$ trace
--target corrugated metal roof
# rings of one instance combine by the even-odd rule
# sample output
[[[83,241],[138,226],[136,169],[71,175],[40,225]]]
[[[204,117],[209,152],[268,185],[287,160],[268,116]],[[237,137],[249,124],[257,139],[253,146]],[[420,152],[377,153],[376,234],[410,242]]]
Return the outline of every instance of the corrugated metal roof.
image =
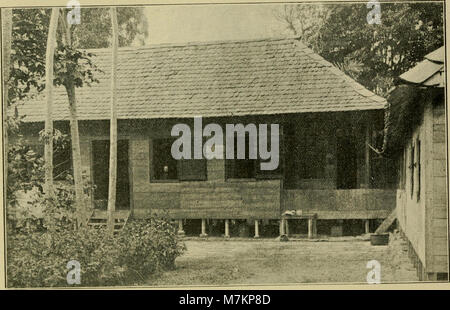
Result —
[[[409,70],[401,75],[400,74],[400,78],[411,83],[420,84],[427,80],[442,69],[443,69],[443,64],[438,64],[425,59],[414,67]]]
[[[444,45],[436,50],[426,55],[425,58],[431,61],[442,63],[444,63],[445,57],[445,50]]]
[[[419,84],[423,86],[436,87],[444,87],[445,83],[444,61],[445,57],[445,49],[446,48],[442,47],[426,55],[424,60],[417,64],[417,65],[401,75],[400,74],[400,78],[407,82],[415,84]]]
[[[296,39],[267,39],[261,40],[168,45],[162,45],[138,48],[119,48],[118,79],[118,119],[178,118],[198,116],[206,117],[295,113],[384,109],[386,100],[374,94],[350,78]],[[100,82],[92,86],[77,89],[78,107],[78,116],[80,120],[101,120],[110,118],[110,94],[111,50],[107,49],[91,50],[96,55],[92,61],[105,73],[96,75]],[[44,110],[45,98],[41,97],[19,107],[19,114],[26,115],[24,122],[44,121]],[[63,87],[57,87],[54,91],[54,107],[53,116],[55,120],[67,120],[69,115],[67,96]]]

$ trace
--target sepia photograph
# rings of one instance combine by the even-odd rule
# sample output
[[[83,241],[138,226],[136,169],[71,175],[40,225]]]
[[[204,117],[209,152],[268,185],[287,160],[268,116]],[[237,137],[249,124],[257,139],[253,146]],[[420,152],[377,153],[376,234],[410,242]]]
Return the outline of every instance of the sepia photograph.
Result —
[[[56,6],[48,4],[1,7],[3,191],[5,288],[144,288],[243,287],[328,284],[344,285],[424,284],[449,282],[448,175],[448,146],[446,86],[445,1],[324,1],[285,3],[213,3],[96,5],[78,0],[68,0]],[[256,304],[268,303],[264,296],[253,296],[250,301]],[[212,305],[214,300],[192,300],[192,304]],[[180,300],[180,304],[189,304],[189,295]]]

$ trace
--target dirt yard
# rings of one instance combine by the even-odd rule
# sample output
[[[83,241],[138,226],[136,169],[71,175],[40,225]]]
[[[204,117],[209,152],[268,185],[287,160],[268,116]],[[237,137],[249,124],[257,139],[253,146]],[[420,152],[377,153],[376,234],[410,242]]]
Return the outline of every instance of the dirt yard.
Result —
[[[269,284],[322,283],[351,282],[366,283],[366,278],[369,271],[366,267],[367,261],[376,260],[381,263],[381,283],[418,281],[415,270],[408,258],[404,245],[401,240],[391,236],[390,246],[371,246],[369,241],[364,241],[357,238],[330,238],[326,240],[292,240],[288,242],[282,242],[271,239],[233,239],[213,238],[202,240],[197,238],[186,240],[187,252],[176,260],[176,269],[150,279],[145,285],[171,286],[176,285],[212,285]]]

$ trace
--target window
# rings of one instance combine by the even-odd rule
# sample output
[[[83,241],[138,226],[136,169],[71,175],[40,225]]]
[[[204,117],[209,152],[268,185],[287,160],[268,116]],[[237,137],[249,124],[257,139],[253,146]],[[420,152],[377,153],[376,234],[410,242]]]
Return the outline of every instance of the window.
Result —
[[[416,172],[417,174],[417,184],[416,189],[417,201],[421,200],[420,199],[421,185],[421,142],[418,138],[416,142],[417,156]]]
[[[72,162],[72,150],[70,141],[64,141],[61,145],[57,145],[53,144],[53,177],[55,181],[62,181],[67,180],[67,175],[73,175]],[[45,147],[44,143],[32,142],[28,144],[33,151],[37,153],[38,156],[45,160]]]
[[[326,149],[327,141],[322,137],[314,135],[309,136],[301,137],[300,151],[299,155],[300,165],[300,170],[299,172],[302,179],[320,179],[325,178],[325,174],[326,158],[327,151]]]
[[[207,166],[206,159],[195,159],[185,160],[183,159],[179,161],[180,173],[180,180],[185,181],[203,181],[207,179]]]
[[[261,170],[261,163],[273,161],[272,162],[276,159],[270,158],[265,160],[258,158],[255,163],[256,167],[256,178],[263,179],[275,179],[282,178],[283,168],[284,163],[283,160],[285,152],[284,147],[284,141],[283,128],[281,125],[279,128],[279,142],[278,149],[279,147],[278,159],[278,167],[273,170]],[[272,151],[271,148],[272,147],[270,126],[268,126],[267,134],[268,146],[268,150]],[[271,156],[276,156],[273,152]],[[257,146],[261,147],[260,145]]]
[[[250,179],[255,178],[256,174],[256,165],[257,159],[249,159],[249,136],[246,132],[245,139],[245,159],[237,159],[237,141],[238,139],[235,133],[234,140],[234,159],[226,159],[226,179]]]
[[[411,145],[410,156],[410,167],[409,165],[410,171],[410,192],[411,198],[413,198],[414,192],[414,181],[415,173],[414,175],[415,157],[415,149],[414,144]]]
[[[54,180],[66,180],[68,175],[73,175],[72,166],[72,151],[71,146],[65,145],[61,147],[54,150],[53,155],[53,176]]]
[[[261,162],[269,162],[275,159],[271,158],[264,160],[260,159],[258,152],[256,156],[258,159],[249,159],[249,135],[246,131],[245,142],[245,159],[237,159],[237,134],[234,138],[234,159],[226,159],[226,178],[229,179],[270,179],[281,178],[282,172],[282,154],[283,150],[282,135],[280,131],[279,152],[278,167],[273,170],[261,170]],[[270,152],[271,138],[270,126],[268,126],[267,136],[268,134],[268,148]],[[258,144],[259,142],[258,135],[257,137]]]
[[[183,180],[181,181],[207,180],[207,168],[205,159],[187,159],[177,160],[172,157],[171,150],[172,143],[176,140],[173,138],[169,138],[165,139],[153,139],[150,144],[151,163],[150,176],[150,181],[176,181]]]
[[[288,153],[285,155],[289,157],[286,164],[290,167],[286,169],[286,173],[291,175],[292,179],[320,179],[325,178],[325,168],[327,164],[326,157],[328,152],[327,147],[329,143],[328,139],[314,123],[305,123],[297,124],[289,123],[286,129],[286,141]]]
[[[151,180],[178,180],[178,161],[173,158],[171,154],[171,146],[174,140],[172,139],[154,139],[150,145],[150,154],[152,154],[152,158],[151,160],[152,166],[150,170],[151,172]]]

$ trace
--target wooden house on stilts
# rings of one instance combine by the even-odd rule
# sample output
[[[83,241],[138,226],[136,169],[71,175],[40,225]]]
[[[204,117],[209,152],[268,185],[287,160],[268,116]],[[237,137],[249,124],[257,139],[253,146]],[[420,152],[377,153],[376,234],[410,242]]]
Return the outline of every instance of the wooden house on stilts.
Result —
[[[255,229],[256,237],[271,223],[276,225],[286,210],[296,210],[304,218],[311,237],[318,231],[337,234],[356,228],[368,232],[375,228],[375,220],[386,218],[396,206],[397,195],[395,162],[377,155],[370,147],[377,131],[383,131],[386,101],[363,87],[295,39],[261,39],[261,40],[162,45],[119,49],[118,82],[118,161],[117,211],[135,217],[140,217],[150,212],[165,213],[180,224],[180,232],[188,228],[182,224],[196,222],[197,233],[206,234],[212,222],[222,223],[225,235],[230,234],[230,222],[246,223]],[[170,135],[173,125],[183,123],[191,126],[195,116],[201,116],[204,124],[215,123],[225,128],[225,124],[280,124],[280,165],[275,171],[259,170],[258,160],[240,159],[211,159],[175,160],[171,155],[171,145],[175,138]],[[104,73],[97,73],[98,84],[77,89],[78,111],[83,171],[96,188],[90,200],[99,214],[105,209],[108,189],[110,68],[111,52],[106,49],[93,50],[93,61]],[[28,143],[39,145],[38,134],[43,127],[44,111],[39,97],[18,107],[19,114],[25,116],[22,131]],[[53,116],[56,128],[67,133],[69,115],[67,97],[63,88],[55,87]],[[70,151],[63,160],[55,159],[55,166],[70,165]]]

